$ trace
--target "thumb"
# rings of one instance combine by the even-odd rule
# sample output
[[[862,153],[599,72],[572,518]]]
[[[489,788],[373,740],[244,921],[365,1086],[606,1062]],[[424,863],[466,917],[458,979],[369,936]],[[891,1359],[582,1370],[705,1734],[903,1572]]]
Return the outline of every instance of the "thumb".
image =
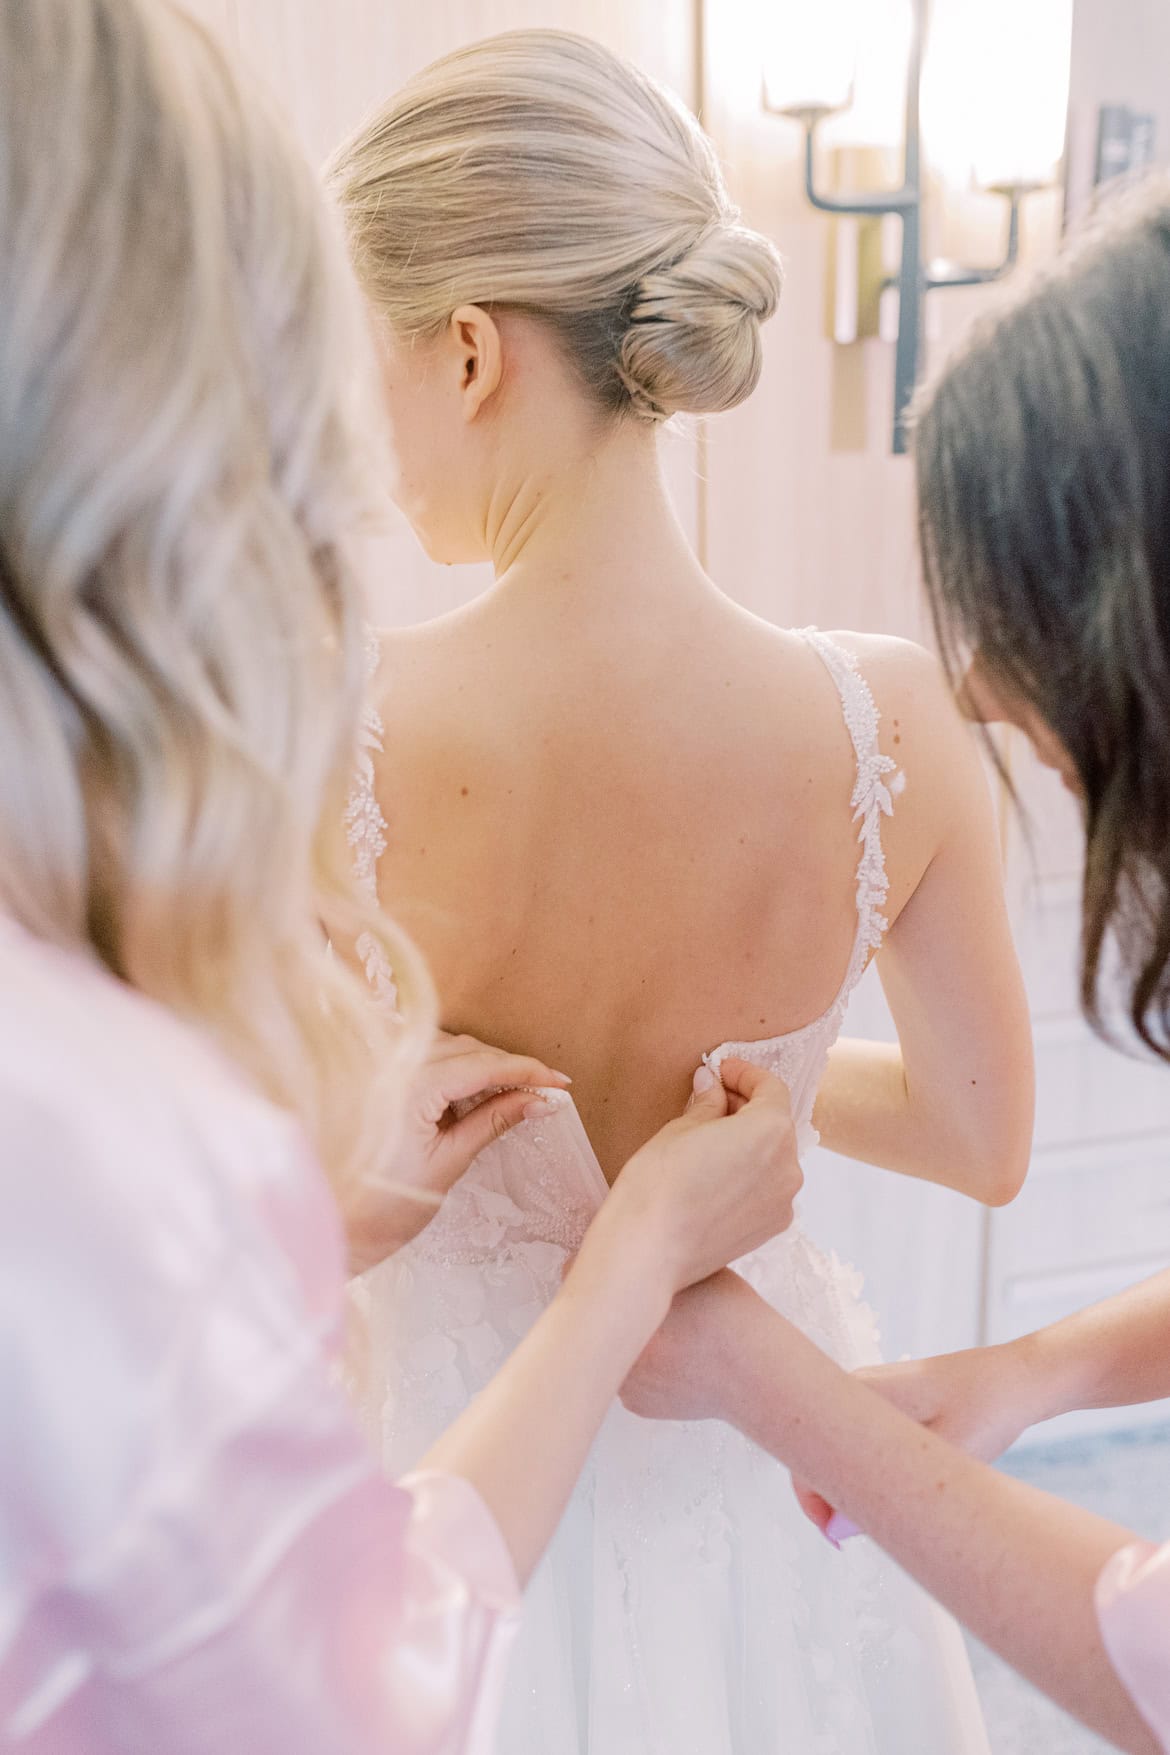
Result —
[[[704,1063],[696,1071],[693,1082],[693,1092],[685,1113],[686,1119],[697,1124],[724,1117],[728,1114],[728,1095],[718,1074]]]
[[[553,1106],[533,1091],[521,1089],[500,1092],[483,1101],[444,1131],[440,1137],[447,1152],[469,1163],[486,1147],[526,1119],[553,1112]]]

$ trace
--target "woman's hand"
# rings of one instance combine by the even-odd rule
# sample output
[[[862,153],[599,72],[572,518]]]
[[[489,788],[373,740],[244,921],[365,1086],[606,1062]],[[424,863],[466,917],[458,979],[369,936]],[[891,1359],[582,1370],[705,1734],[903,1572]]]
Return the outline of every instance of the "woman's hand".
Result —
[[[351,1272],[363,1272],[400,1248],[426,1226],[452,1187],[484,1148],[523,1120],[549,1115],[556,1103],[543,1093],[563,1091],[572,1080],[538,1060],[492,1048],[469,1036],[438,1033],[430,1056],[413,1083],[392,1175],[399,1180],[369,1189],[348,1223]]]
[[[990,1462],[1002,1454],[1031,1423],[1047,1414],[1024,1348],[1014,1343],[859,1370],[855,1375],[913,1420],[981,1461]],[[832,1539],[854,1534],[853,1527],[834,1517],[833,1507],[803,1483],[794,1481],[797,1497],[812,1522]]]
[[[1034,1386],[1024,1353],[1012,1344],[966,1350],[942,1356],[863,1369],[855,1374],[908,1416],[982,1461],[991,1461],[1001,1455],[1036,1418],[1040,1417]]]
[[[595,1254],[604,1245],[633,1247],[643,1255],[646,1272],[662,1274],[666,1297],[708,1276],[788,1227],[792,1220],[794,1199],[802,1184],[787,1089],[778,1079],[748,1062],[729,1060],[722,1065],[722,1082],[704,1068],[696,1078],[696,1095],[685,1114],[667,1125],[626,1163],[589,1231],[581,1252]]]

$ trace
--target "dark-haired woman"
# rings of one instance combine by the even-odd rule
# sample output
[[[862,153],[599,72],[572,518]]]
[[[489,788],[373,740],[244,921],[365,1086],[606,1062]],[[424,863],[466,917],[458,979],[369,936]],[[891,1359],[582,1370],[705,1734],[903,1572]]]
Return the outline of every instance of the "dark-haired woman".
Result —
[[[1008,311],[983,327],[922,404],[916,443],[923,563],[942,649],[978,717],[1015,724],[1083,802],[1087,838],[1081,995],[1088,1015],[1102,1029],[1111,998],[1101,982],[1104,945],[1116,946],[1130,1023],[1147,1050],[1170,1060],[1170,187],[1158,185]],[[863,1528],[987,1642],[1071,1712],[1134,1755],[1170,1748],[1170,1546],[1157,1550],[1124,1529],[997,1474],[976,1458],[995,1456],[1029,1423],[1072,1408],[1170,1396],[1170,1272],[1018,1344],[847,1377],[729,1272],[683,1298],[626,1389],[627,1404],[650,1416],[725,1418],[795,1470],[806,1508],[833,1541]]]

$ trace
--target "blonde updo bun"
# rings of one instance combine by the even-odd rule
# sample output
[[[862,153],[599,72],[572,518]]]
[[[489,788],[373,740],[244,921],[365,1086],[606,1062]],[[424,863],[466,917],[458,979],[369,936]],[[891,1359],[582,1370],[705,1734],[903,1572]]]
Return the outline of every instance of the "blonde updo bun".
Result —
[[[361,280],[395,332],[408,337],[438,333],[461,303],[517,309],[548,321],[580,376],[605,409],[654,421],[676,412],[707,413],[730,409],[751,393],[762,368],[761,324],[776,310],[783,275],[772,242],[740,225],[709,139],[682,104],[627,62],[589,39],[554,31],[515,31],[472,45],[432,65],[411,82],[338,152],[330,171]]]
[[[620,356],[620,372],[635,412],[658,419],[677,412],[716,413],[738,405],[755,389],[762,368],[761,324],[773,315],[780,295],[781,275],[777,252],[767,239],[737,224],[725,223],[712,228],[678,262],[645,275],[638,286]]]

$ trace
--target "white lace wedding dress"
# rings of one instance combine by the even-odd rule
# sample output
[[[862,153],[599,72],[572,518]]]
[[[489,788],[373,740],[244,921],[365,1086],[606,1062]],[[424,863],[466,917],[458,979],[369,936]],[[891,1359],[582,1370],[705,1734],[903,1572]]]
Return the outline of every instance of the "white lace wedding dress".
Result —
[[[722,1423],[647,1423],[614,1406],[555,1538],[528,1591],[499,1738],[499,1755],[989,1755],[963,1642],[954,1624],[867,1541],[853,1541],[837,1554],[798,1512],[786,1470]],[[392,1473],[405,1473],[490,1377],[556,1291],[565,1262],[607,1190],[576,1109],[568,1099],[550,1119],[523,1125],[483,1152],[422,1236],[354,1288],[367,1328],[368,1355],[360,1399],[370,1435]],[[837,684],[858,761],[854,805],[860,840],[855,944],[840,995],[824,1015],[797,1032],[765,1041],[725,1043],[708,1057],[713,1066],[732,1053],[768,1067],[788,1084],[803,1149],[817,1142],[811,1119],[815,1092],[851,993],[885,928],[881,820],[892,811],[894,763],[879,751],[876,706],[850,655],[813,629],[805,633]],[[798,1223],[736,1266],[755,1288],[843,1365],[853,1368],[880,1358],[874,1318],[860,1299],[860,1276],[811,1242]],[[349,828],[360,870],[370,884],[384,840],[367,764],[351,802]],[[370,976],[389,993],[392,978],[374,959]]]

